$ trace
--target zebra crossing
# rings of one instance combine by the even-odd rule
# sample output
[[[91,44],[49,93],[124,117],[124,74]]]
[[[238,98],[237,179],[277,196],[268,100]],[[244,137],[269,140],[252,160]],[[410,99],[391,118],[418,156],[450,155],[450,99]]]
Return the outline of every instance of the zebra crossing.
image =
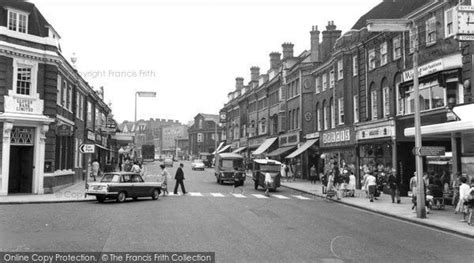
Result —
[[[181,193],[175,194],[171,192],[166,196],[175,197],[179,196],[200,197],[225,198],[251,199],[267,199],[290,200],[311,200],[314,198],[307,197],[300,195],[289,195],[289,196],[278,194],[271,194],[267,195],[263,194],[229,193],[220,193],[212,192],[208,193],[194,192],[188,192],[185,196]]]

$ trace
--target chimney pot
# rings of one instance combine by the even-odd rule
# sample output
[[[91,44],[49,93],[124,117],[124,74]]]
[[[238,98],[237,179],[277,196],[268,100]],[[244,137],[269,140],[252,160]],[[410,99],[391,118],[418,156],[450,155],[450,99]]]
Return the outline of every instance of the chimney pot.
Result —
[[[312,31],[310,32],[311,38],[310,37],[311,47],[311,62],[319,62],[320,60],[320,42],[319,38],[320,32],[319,33],[318,28],[315,24],[313,27],[312,25]]]
[[[258,78],[260,74],[260,68],[255,66],[254,66],[250,68],[251,74],[251,81],[258,81]]]
[[[244,78],[240,77],[238,77],[234,80],[236,80],[236,88],[237,90],[241,90],[243,88],[244,84],[243,84],[244,82]]]
[[[293,50],[294,44],[293,44],[289,42],[286,42],[282,44],[283,55],[283,59],[292,58],[293,56]]]
[[[274,52],[270,53],[270,68],[273,69],[278,69],[279,65],[280,65],[281,57],[281,53],[277,52]]]

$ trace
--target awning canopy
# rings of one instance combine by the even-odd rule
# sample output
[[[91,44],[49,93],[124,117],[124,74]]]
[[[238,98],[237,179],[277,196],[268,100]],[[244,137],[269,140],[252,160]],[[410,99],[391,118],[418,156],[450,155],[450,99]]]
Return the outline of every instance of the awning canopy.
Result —
[[[307,141],[300,147],[292,153],[285,158],[289,159],[294,158],[296,157],[305,151],[318,141],[318,139],[312,139],[314,140],[309,140]]]
[[[253,155],[259,155],[265,152],[278,138],[279,137],[273,137],[275,138],[270,138],[265,140],[253,153]]]
[[[248,147],[241,147],[239,148],[238,148],[231,153],[239,153],[246,149]]]
[[[111,149],[110,149],[98,144],[95,144],[96,146],[97,147],[107,151],[111,151]]]
[[[224,152],[231,147],[231,145],[227,145],[225,146],[218,151],[217,153],[221,153]]]
[[[274,157],[282,155],[294,149],[296,147],[294,146],[287,146],[285,147],[281,147],[267,154],[268,157]]]
[[[217,148],[212,154],[214,155],[220,150],[224,143],[225,142],[221,142]]]
[[[429,125],[425,125],[421,127],[421,131],[422,135],[434,135],[449,134],[455,132],[463,132],[470,133],[474,132],[474,115],[472,114],[474,111],[474,104],[468,104],[454,107],[453,111],[460,120],[456,121],[449,122]],[[411,136],[415,136],[415,127],[407,128],[404,131],[405,136],[409,137]]]

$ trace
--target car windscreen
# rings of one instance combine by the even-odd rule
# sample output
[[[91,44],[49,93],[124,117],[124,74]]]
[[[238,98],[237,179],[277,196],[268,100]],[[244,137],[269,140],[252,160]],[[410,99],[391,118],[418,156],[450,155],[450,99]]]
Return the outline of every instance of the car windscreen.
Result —
[[[260,166],[259,166],[261,171],[275,172],[279,172],[281,168],[281,166],[280,165],[270,164],[260,164]]]
[[[243,161],[241,160],[222,160],[222,168],[229,169],[239,168],[243,168]]]
[[[194,159],[194,163],[202,163],[204,162],[200,159],[196,159],[195,161]]]
[[[116,183],[120,182],[120,175],[116,174],[105,174],[102,179],[101,182],[118,182]]]

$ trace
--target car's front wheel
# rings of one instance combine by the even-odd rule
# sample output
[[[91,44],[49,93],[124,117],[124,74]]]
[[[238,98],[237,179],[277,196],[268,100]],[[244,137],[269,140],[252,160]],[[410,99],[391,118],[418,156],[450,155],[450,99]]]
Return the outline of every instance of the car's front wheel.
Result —
[[[105,197],[103,196],[96,196],[96,199],[99,203],[103,203],[105,201]]]
[[[152,194],[152,198],[153,200],[157,200],[159,198],[160,192],[158,189],[154,189]]]
[[[120,192],[117,197],[117,202],[121,203],[125,201],[126,199],[126,193],[124,192]]]

